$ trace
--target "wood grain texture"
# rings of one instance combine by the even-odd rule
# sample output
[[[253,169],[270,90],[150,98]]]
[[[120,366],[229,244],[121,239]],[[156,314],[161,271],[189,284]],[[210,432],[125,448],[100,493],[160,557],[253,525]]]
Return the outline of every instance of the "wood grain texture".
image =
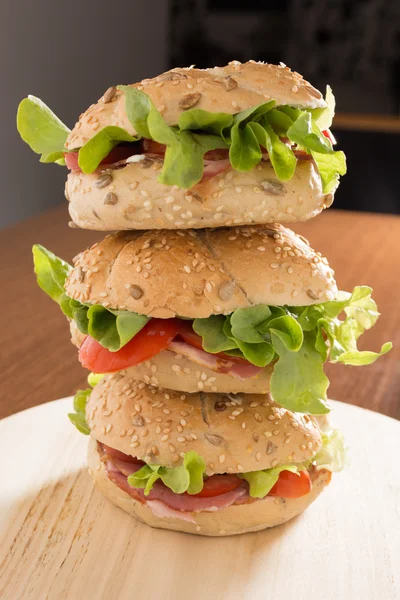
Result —
[[[76,350],[70,343],[68,327],[58,307],[37,287],[32,266],[31,245],[39,242],[67,260],[95,241],[103,237],[101,233],[72,229],[68,227],[67,206],[61,206],[0,233],[0,249],[3,292],[2,299],[3,328],[0,355],[2,370],[0,404],[0,417],[73,393],[78,388],[86,385],[86,374],[78,362]],[[294,225],[293,229],[309,238],[312,246],[326,255],[335,271],[338,284],[342,289],[351,289],[358,284],[371,284],[382,315],[376,326],[361,339],[361,348],[378,349],[386,340],[393,340],[395,347],[392,352],[368,367],[346,367],[339,365],[327,365],[327,372],[331,382],[330,395],[344,401],[400,418],[400,312],[399,308],[400,288],[399,266],[400,246],[400,217],[329,210],[311,221]]]
[[[94,488],[85,465],[87,439],[72,427],[66,416],[73,400],[64,399],[20,413],[0,422],[0,479],[3,485],[0,500],[0,594],[2,600],[73,600],[95,598],[111,600],[135,599],[196,600],[225,600],[337,599],[394,600],[400,597],[400,537],[398,533],[398,508],[400,500],[400,472],[398,468],[398,454],[392,450],[399,444],[400,424],[393,419],[341,403],[333,403],[335,421],[345,434],[350,451],[350,467],[333,477],[331,484],[306,512],[282,526],[256,533],[226,538],[202,538],[185,534],[153,529],[141,524],[103,498]]]

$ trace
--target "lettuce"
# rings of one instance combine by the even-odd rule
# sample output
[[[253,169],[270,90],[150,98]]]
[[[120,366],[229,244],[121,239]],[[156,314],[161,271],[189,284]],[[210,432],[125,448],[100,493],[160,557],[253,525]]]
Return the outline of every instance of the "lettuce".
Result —
[[[77,428],[79,432],[89,436],[90,430],[87,424],[85,411],[87,402],[91,393],[91,389],[87,389],[85,390],[78,390],[74,396],[73,405],[75,412],[73,413],[69,413],[68,416],[73,425]]]
[[[186,492],[189,494],[197,494],[203,489],[203,478],[206,467],[204,459],[194,451],[190,451],[185,454],[182,465],[177,467],[164,467],[160,465],[151,464],[147,464],[139,470],[128,477],[128,482],[132,487],[144,489],[145,496],[149,494],[155,482],[159,479],[169,488],[174,492],[178,494]]]
[[[270,491],[279,479],[279,476],[282,471],[289,471],[298,474],[302,467],[301,465],[289,464],[284,464],[274,468],[240,474],[238,474],[238,477],[247,481],[249,485],[249,493],[251,497],[258,498],[264,498]]]
[[[65,150],[64,147],[66,140],[70,131],[60,120],[40,99],[30,95],[22,100],[19,105],[17,113],[17,128],[21,137],[30,147],[36,153],[41,154],[40,162],[54,162],[61,165],[65,165],[64,154]]]
[[[79,150],[78,159],[79,166],[84,173],[92,173],[99,165],[104,158],[110,153],[113,148],[121,142],[133,142],[138,141],[138,139],[130,135],[122,128],[114,126],[107,126],[100,131],[93,137]]]
[[[333,472],[338,472],[344,469],[347,464],[347,451],[345,445],[344,435],[337,429],[333,429],[327,432],[321,432],[322,442],[322,446],[318,453],[310,460],[316,466],[318,470],[327,469]]]
[[[137,142],[141,136],[167,146],[159,182],[170,186],[175,185],[183,189],[191,188],[202,179],[204,165],[203,157],[206,152],[217,149],[229,149],[229,156],[232,167],[239,171],[249,171],[260,162],[263,152],[267,151],[277,178],[285,182],[293,177],[297,162],[294,152],[281,138],[285,138],[313,156],[319,170],[324,194],[332,191],[338,186],[339,176],[346,173],[346,164],[343,152],[334,152],[331,143],[320,131],[330,127],[334,113],[335,103],[331,88],[327,88],[326,100],[327,106],[321,109],[303,110],[286,106],[276,107],[276,102],[272,100],[233,115],[224,113],[214,113],[195,108],[182,112],[176,126],[169,127],[150,99],[142,90],[129,86],[118,86],[124,93],[125,111],[139,137],[133,137],[126,131],[116,126],[106,126],[79,149],[78,164],[84,173],[92,173],[115,146],[122,142]],[[54,162],[64,165],[65,142],[70,131],[50,110],[42,101],[30,95],[20,103],[17,116],[17,126],[22,139],[27,142],[34,151],[40,153],[42,162]]]
[[[72,267],[39,244],[33,247],[34,268],[39,286],[46,293],[56,302],[67,317],[74,320],[82,333],[90,335],[110,351],[115,352],[128,343],[146,324],[150,318],[133,312],[108,309],[100,305],[87,305],[70,298],[66,295],[64,287],[66,279]]]

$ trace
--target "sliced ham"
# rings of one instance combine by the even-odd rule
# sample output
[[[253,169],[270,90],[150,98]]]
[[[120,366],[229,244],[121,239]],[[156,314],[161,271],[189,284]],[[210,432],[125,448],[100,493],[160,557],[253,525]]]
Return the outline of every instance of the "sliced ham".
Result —
[[[191,513],[171,509],[162,502],[157,500],[153,500],[151,501],[147,501],[146,504],[152,511],[154,515],[160,518],[173,518],[178,519],[189,522],[196,523],[196,522]]]
[[[182,342],[173,340],[169,345],[167,349],[181,355],[185,356],[197,364],[208,368],[214,371],[235,376],[240,379],[252,378],[260,374],[263,368],[244,361],[239,363],[229,360],[224,359],[214,354],[209,353]]]
[[[235,503],[239,504],[249,498],[247,485],[245,481],[237,488],[219,496],[209,497],[199,497],[185,493],[177,495],[160,481],[156,481],[147,497],[142,489],[132,487],[128,482],[128,476],[140,469],[143,463],[132,457],[134,461],[121,460],[110,455],[107,450],[108,446],[98,443],[97,448],[102,460],[105,464],[107,475],[112,482],[134,499],[142,504],[146,504],[156,513],[171,511],[169,515],[172,519],[173,512],[188,513],[206,511],[208,512],[228,507]]]
[[[210,161],[208,160],[204,160],[204,167],[202,179],[199,183],[202,183],[212,178],[228,169],[230,166],[230,159],[224,159],[222,160],[214,160]]]

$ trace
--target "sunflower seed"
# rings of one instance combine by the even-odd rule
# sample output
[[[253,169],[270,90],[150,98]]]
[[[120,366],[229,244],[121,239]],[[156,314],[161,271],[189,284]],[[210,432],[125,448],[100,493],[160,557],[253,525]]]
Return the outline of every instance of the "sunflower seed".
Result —
[[[230,91],[234,89],[238,86],[238,84],[236,80],[230,76],[227,77],[222,80],[227,91]]]
[[[141,287],[137,285],[133,285],[130,289],[130,294],[133,298],[137,299],[141,298],[144,292],[143,291]]]
[[[107,89],[102,98],[103,103],[108,103],[114,98],[116,91],[116,86],[112,86]]]
[[[308,289],[307,292],[306,292],[308,296],[312,299],[318,300],[317,299],[319,298],[317,294],[310,289]]]
[[[261,186],[266,194],[271,195],[282,195],[284,192],[284,185],[280,182],[270,179],[268,179],[261,182],[260,183]]]
[[[182,97],[179,102],[179,108],[185,110],[192,107],[196,104],[197,104],[201,97],[201,93],[191,93]]]
[[[115,205],[117,202],[117,198],[116,194],[112,193],[113,192],[108,192],[105,197],[104,200],[104,204],[111,205]]]
[[[233,280],[222,283],[222,284],[219,289],[218,293],[219,297],[223,300],[228,300],[232,297],[235,287],[236,283]]]
[[[112,178],[111,174],[104,174],[98,178],[93,184],[96,188],[101,189],[107,186],[112,182]]]
[[[208,441],[212,444],[218,446],[220,446],[224,444],[224,439],[222,436],[215,434],[205,433],[205,436]]]

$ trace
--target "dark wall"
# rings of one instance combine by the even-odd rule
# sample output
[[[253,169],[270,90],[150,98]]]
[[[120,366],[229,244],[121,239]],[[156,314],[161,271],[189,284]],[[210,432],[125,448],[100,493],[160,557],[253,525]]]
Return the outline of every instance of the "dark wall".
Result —
[[[2,117],[2,138],[0,163],[1,199],[0,227],[6,226],[50,206],[63,201],[63,190],[66,173],[64,169],[55,165],[43,165],[19,137],[15,127],[15,116],[19,101],[28,94],[39,96],[71,129],[81,112],[98,99],[112,83],[130,83],[163,71],[168,67],[167,42],[169,2],[162,0],[122,0],[118,2],[86,0],[63,2],[51,0],[3,0],[0,29],[0,47],[2,92],[0,96],[0,113]]]

